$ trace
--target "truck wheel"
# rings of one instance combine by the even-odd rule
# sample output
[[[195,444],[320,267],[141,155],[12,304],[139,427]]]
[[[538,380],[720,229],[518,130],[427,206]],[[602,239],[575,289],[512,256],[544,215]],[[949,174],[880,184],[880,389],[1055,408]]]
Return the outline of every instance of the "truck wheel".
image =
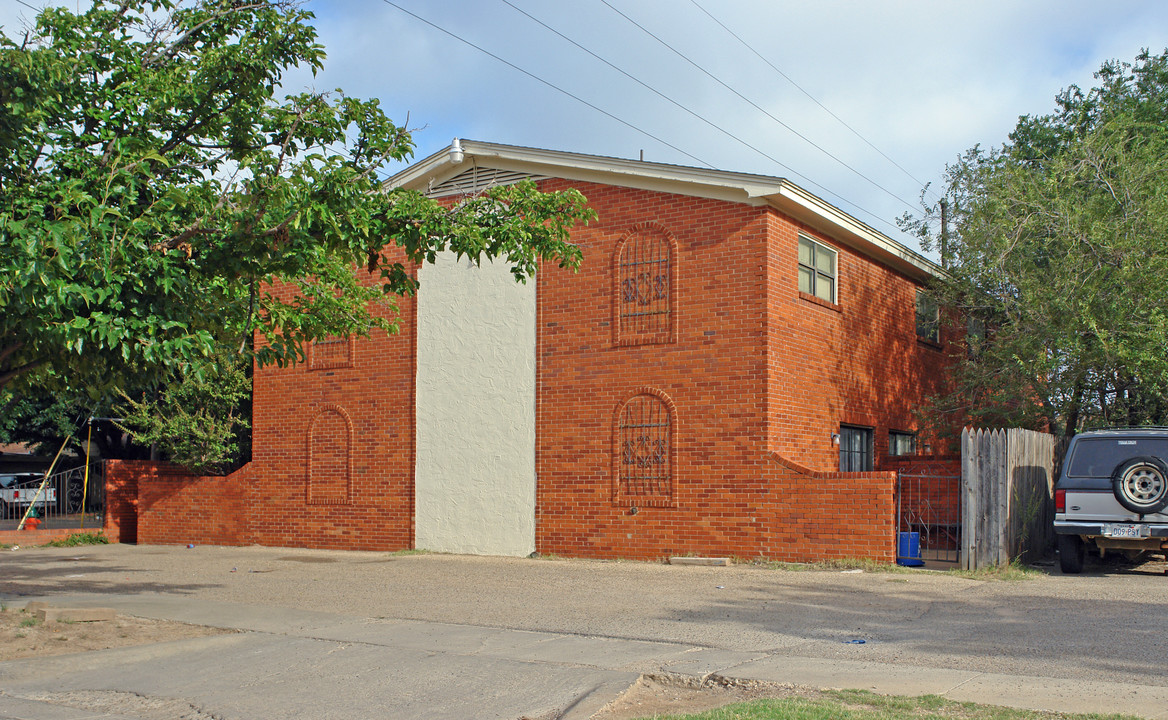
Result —
[[[1168,466],[1159,458],[1147,456],[1132,458],[1118,465],[1112,473],[1112,483],[1113,493],[1119,503],[1129,511],[1142,515],[1158,513],[1168,504]]]
[[[1083,569],[1086,553],[1086,545],[1078,535],[1059,534],[1057,538],[1060,568],[1064,574],[1079,574]]]

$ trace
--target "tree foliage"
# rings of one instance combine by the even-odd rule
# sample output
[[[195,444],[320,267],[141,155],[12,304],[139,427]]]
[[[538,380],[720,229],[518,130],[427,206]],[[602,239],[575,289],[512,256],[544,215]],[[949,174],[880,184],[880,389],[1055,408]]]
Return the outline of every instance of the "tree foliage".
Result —
[[[577,191],[543,194],[529,183],[498,187],[447,208],[413,191],[383,189],[377,174],[389,163],[411,156],[411,133],[387,119],[376,101],[307,91],[277,99],[284,74],[297,65],[319,70],[325,58],[307,12],[296,3],[279,0],[96,0],[87,12],[46,8],[25,36],[0,36],[0,357],[0,389],[83,387],[98,395],[164,378],[169,368],[211,356],[224,345],[253,353],[264,364],[296,362],[307,340],[395,330],[394,298],[416,290],[412,267],[446,249],[471,258],[502,258],[523,281],[544,261],[575,268],[581,256],[567,232],[592,214]]]
[[[1096,75],[1099,85],[1086,91],[1073,87],[1060,94],[1054,114],[1021,118],[1006,144],[989,152],[975,147],[947,168],[945,193],[949,208],[945,264],[949,275],[934,290],[959,318],[974,323],[967,355],[960,359],[955,393],[935,399],[934,410],[981,422],[1048,427],[1070,434],[1086,426],[1168,424],[1168,195],[1168,51],[1156,56],[1145,51],[1132,63],[1107,62]],[[906,217],[902,223],[919,236],[925,249],[941,248],[940,207],[932,206],[920,217]]]
[[[197,474],[221,474],[237,466],[250,457],[250,415],[251,379],[246,366],[238,355],[224,355],[210,361],[199,363],[161,385],[159,392],[135,398],[123,393],[118,407],[124,417],[118,424],[140,443],[153,447],[168,459]]]

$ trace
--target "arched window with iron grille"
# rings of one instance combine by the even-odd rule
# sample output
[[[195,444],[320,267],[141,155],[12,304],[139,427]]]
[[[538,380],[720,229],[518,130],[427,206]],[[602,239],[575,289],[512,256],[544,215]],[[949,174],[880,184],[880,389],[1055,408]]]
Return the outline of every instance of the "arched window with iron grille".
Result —
[[[633,395],[618,408],[614,438],[614,499],[617,504],[632,506],[670,506],[674,504],[674,464],[673,441],[675,430],[675,410],[668,397],[656,390],[645,388]]]
[[[669,231],[655,223],[642,223],[633,227],[619,242],[616,249],[614,275],[616,282],[614,295],[615,313],[615,344],[620,345],[666,343],[674,341],[676,320],[674,291],[676,275],[674,241]]]

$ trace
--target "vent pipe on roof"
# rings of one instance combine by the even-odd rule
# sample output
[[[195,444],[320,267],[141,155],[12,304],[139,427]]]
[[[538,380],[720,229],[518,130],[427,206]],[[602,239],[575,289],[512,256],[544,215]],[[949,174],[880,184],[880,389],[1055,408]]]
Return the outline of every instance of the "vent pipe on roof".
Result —
[[[449,150],[449,159],[452,164],[460,164],[464,159],[464,155],[462,147],[461,147],[459,138],[454,138]]]

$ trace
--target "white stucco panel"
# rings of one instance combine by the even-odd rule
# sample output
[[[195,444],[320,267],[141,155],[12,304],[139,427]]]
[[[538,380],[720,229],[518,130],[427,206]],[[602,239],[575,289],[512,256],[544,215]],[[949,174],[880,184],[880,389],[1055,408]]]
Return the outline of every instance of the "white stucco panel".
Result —
[[[534,283],[517,284],[505,263],[483,264],[482,268],[446,253],[434,264],[419,268],[420,288],[417,299],[418,342],[416,403],[415,546],[421,549],[459,553],[523,556],[534,552],[535,470],[535,364],[536,296]]]

